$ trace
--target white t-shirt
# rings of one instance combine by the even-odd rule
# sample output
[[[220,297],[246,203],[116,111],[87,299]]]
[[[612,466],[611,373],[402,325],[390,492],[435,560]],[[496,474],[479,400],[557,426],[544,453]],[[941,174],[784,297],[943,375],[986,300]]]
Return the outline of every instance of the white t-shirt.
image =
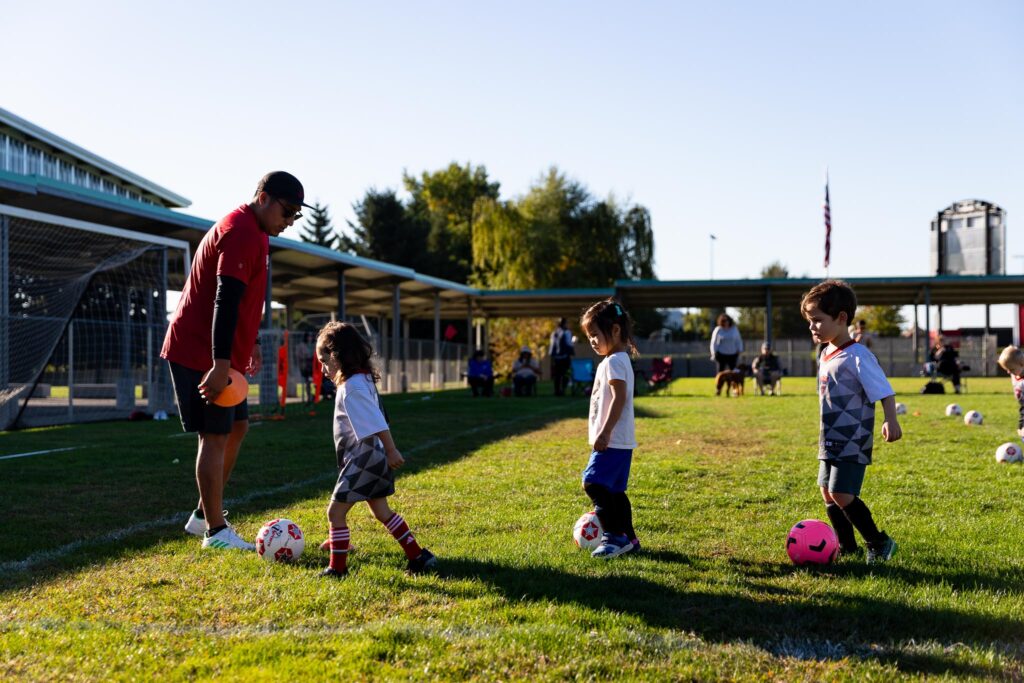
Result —
[[[387,422],[381,410],[376,387],[369,375],[360,373],[349,378],[337,387],[334,420],[334,438],[337,452],[342,453],[355,447],[359,442],[376,433],[389,429]]]
[[[589,425],[589,444],[593,445],[606,423],[611,410],[613,396],[610,384],[611,379],[625,381],[626,401],[619,419],[612,429],[609,445],[610,448],[636,449],[633,400],[634,376],[629,356],[624,352],[618,352],[608,356],[599,364],[595,374],[591,398]]]

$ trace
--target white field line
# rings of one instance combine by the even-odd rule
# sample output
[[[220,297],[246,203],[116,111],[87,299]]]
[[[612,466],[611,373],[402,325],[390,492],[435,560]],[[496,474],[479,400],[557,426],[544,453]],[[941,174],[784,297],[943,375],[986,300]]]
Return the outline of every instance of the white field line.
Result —
[[[178,438],[191,436],[193,437],[197,437],[197,432],[183,432],[169,435],[168,438]],[[249,423],[249,428],[251,428],[263,425],[265,423],[261,421],[258,421]]]
[[[76,450],[84,447],[78,446],[80,447],[67,447],[29,452],[0,456],[0,460],[28,457],[44,454]]]
[[[53,549],[36,552],[22,560],[0,563],[0,573],[9,572],[23,572],[38,564],[63,558],[85,547],[120,540],[152,529],[179,524],[183,526],[184,515],[180,513],[157,519],[139,523],[110,532],[101,536],[75,541]],[[254,491],[239,497],[225,500],[225,506],[235,506],[249,502],[255,499],[285,493],[311,485],[338,476],[332,470],[297,482],[292,482],[276,487]],[[411,454],[472,434],[494,428],[523,422],[521,417],[515,419],[481,425],[470,429],[460,431],[448,437],[422,442],[403,452]],[[537,416],[577,404],[567,402],[550,409],[533,413],[529,417]]]

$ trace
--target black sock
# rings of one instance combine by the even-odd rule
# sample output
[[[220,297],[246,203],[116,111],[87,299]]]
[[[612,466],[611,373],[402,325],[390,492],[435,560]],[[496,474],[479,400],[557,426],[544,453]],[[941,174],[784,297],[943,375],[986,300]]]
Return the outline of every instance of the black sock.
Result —
[[[631,503],[625,492],[615,494],[618,500],[618,505],[622,518],[623,528],[628,539],[632,541],[638,537],[633,526],[633,520]]]
[[[204,511],[200,508],[196,508],[194,511],[194,515],[199,519],[205,519]]]
[[[843,509],[845,515],[865,540],[865,542],[871,545],[877,544],[885,540],[886,535],[878,529],[866,504],[859,497],[855,499]]]
[[[839,540],[840,547],[843,552],[849,553],[856,550],[857,544],[853,526],[841,507],[834,503],[828,503],[826,506],[826,511]]]
[[[208,529],[205,534],[207,538],[211,537],[215,535],[223,529],[227,528],[227,524],[224,524],[217,527]]]
[[[604,485],[588,483],[583,487],[594,504],[595,511],[605,533],[616,535],[624,534],[622,527],[620,505],[616,494],[611,493]]]

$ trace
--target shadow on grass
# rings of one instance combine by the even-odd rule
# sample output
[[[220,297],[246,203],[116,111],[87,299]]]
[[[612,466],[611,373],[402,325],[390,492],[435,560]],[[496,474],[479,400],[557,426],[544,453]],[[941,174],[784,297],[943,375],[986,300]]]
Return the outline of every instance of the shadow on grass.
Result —
[[[93,442],[89,458],[52,456],[6,461],[4,472],[19,484],[0,490],[0,507],[36,533],[21,537],[21,544],[0,561],[0,593],[37,584],[97,562],[106,562],[183,535],[181,529],[195,501],[194,463],[195,437],[179,437],[158,423],[112,423],[77,427],[80,436]],[[586,403],[544,397],[529,401],[483,400],[462,396],[458,392],[425,400],[385,399],[398,445],[408,458],[399,478],[461,460],[490,442],[546,428],[552,422],[585,415]],[[319,494],[326,501],[337,472],[331,432],[331,407],[321,405],[316,417],[304,412],[279,422],[268,421],[251,430],[226,491],[227,503],[237,515],[264,515]]]
[[[820,595],[813,601],[794,598],[784,603],[771,594],[762,599],[741,595],[679,590],[647,579],[618,573],[601,576],[582,576],[548,567],[527,568],[464,558],[443,558],[439,573],[444,578],[481,580],[513,602],[520,601],[576,605],[597,611],[607,610],[636,617],[649,626],[696,633],[707,641],[721,643],[750,642],[773,654],[821,661],[853,657],[894,663],[901,671],[991,677],[1004,674],[999,666],[959,662],[952,651],[948,656],[918,651],[907,654],[886,648],[910,641],[936,641],[949,653],[956,644],[988,649],[994,640],[1019,642],[1024,625],[1020,619],[997,618],[945,609],[926,609],[874,598]],[[617,563],[645,562],[645,558],[660,559],[651,552],[643,556],[620,558]]]

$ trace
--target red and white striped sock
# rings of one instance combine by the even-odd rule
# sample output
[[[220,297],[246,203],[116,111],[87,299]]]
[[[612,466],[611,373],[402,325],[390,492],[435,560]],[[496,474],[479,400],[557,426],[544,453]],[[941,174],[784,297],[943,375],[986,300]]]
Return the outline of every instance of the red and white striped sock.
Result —
[[[408,559],[414,559],[418,557],[422,551],[404,518],[396,512],[389,521],[385,523],[386,528],[402,547]]]
[[[340,572],[345,572],[347,568],[347,558],[350,546],[350,529],[346,526],[330,528],[330,568]]]

